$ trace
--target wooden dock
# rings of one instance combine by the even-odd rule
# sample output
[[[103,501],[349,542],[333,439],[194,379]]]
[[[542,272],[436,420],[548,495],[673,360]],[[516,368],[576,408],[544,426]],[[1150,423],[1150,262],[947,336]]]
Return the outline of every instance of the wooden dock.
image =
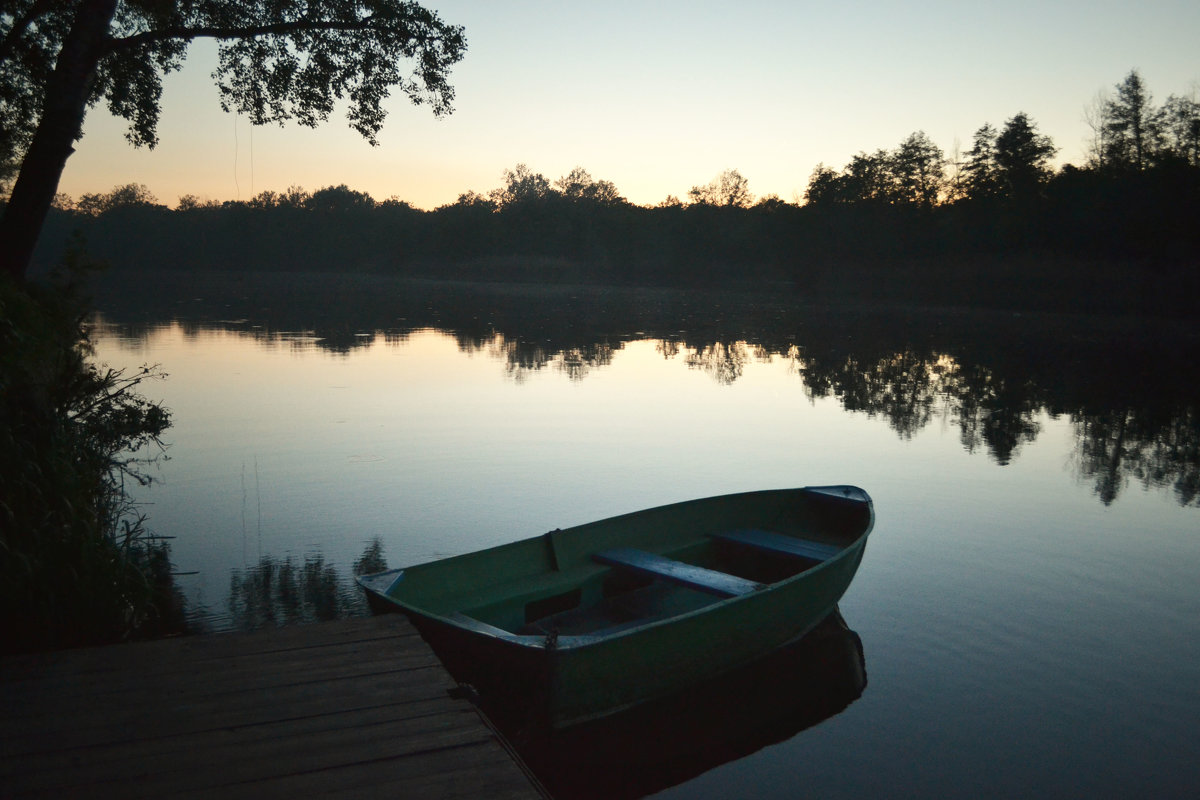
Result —
[[[468,700],[451,697],[452,679],[411,625],[398,614],[245,634],[210,635],[0,659],[0,795],[7,797],[188,797],[257,798],[321,796],[455,798],[539,798],[541,791]]]

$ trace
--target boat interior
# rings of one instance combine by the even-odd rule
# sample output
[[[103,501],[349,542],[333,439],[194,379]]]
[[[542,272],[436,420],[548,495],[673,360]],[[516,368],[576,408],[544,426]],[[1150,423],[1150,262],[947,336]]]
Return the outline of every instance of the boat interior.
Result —
[[[845,545],[807,540],[780,533],[756,529],[741,529],[711,533],[663,554],[620,545],[590,553],[584,562],[564,570],[553,569],[504,587],[494,587],[486,601],[461,610],[453,617],[471,627],[486,627],[510,634],[541,637],[609,635],[622,629],[684,614],[726,599],[751,593],[815,568],[840,553]],[[553,549],[555,532],[546,535],[547,546]]]

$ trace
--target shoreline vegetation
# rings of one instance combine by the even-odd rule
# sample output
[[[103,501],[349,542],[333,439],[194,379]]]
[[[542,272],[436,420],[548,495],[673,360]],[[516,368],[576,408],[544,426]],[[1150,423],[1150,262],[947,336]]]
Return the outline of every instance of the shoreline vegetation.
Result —
[[[754,197],[746,179],[733,169],[654,206],[631,205],[611,181],[595,178],[580,166],[554,181],[522,164],[504,172],[501,185],[485,193],[466,191],[454,202],[426,212],[394,197],[381,201],[341,184],[309,192],[299,187],[263,192],[248,200],[218,203],[187,195],[170,209],[138,183],[119,187],[108,193],[56,198],[35,261],[35,270],[57,263],[72,235],[82,236],[90,254],[121,270],[168,271],[288,272],[333,271],[447,280],[669,287],[788,286],[805,295],[994,308],[1195,317],[1200,308],[1200,100],[1172,95],[1157,107],[1135,70],[1108,94],[1099,96],[1086,115],[1093,134],[1084,166],[1050,167],[1056,148],[1025,113],[1017,113],[999,129],[984,123],[966,152],[947,154],[919,130],[892,149],[858,153],[841,171],[818,164],[802,198]]]
[[[172,210],[155,204],[115,205],[96,215],[69,210],[52,212],[33,275],[44,274],[74,237],[80,237],[90,254],[117,272],[172,273],[223,272],[235,283],[239,274],[328,272],[457,281],[699,288],[784,288],[806,296],[1020,310],[1196,317],[1200,312],[1200,225],[1200,171],[1188,171],[1189,195],[1138,210],[1152,218],[1136,232],[1119,230],[1132,225],[1114,210],[1093,214],[1071,209],[1023,218],[1017,235],[997,235],[995,222],[954,207],[917,212],[893,207],[822,209],[781,203],[775,207],[567,208],[557,199],[518,209],[421,211],[358,198],[347,208],[322,208],[314,201],[298,207],[254,207],[243,204]],[[337,186],[309,196],[344,201],[354,193]],[[1050,217],[1075,220],[1055,230]]]
[[[153,481],[146,468],[164,455],[166,445],[160,438],[170,425],[170,411],[140,395],[139,385],[164,376],[154,365],[124,372],[93,364],[86,305],[79,291],[79,274],[50,286],[18,286],[0,279],[0,506],[0,624],[5,632],[0,654],[103,643],[162,635],[182,629],[182,598],[173,586],[168,542],[147,529],[145,516],[131,494],[131,486]]]

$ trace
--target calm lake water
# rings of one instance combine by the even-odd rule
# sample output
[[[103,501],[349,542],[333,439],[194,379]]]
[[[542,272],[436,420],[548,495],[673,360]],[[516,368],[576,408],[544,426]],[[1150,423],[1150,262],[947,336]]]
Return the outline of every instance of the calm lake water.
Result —
[[[1193,797],[1200,780],[1200,363],[1195,324],[836,306],[786,290],[769,293],[456,286],[365,278],[187,276],[161,283],[157,295],[116,283],[100,292],[96,359],[117,367],[158,363],[170,377],[145,388],[173,411],[168,458],[151,471],[160,480],[140,495],[153,530],[167,537],[192,624],[215,632],[366,612],[351,583],[356,562],[379,555],[392,568],[453,555],[628,511],[706,495],[811,484],[852,483],[868,490],[878,515],[864,561],[839,610],[853,636],[805,659],[709,691],[689,729],[712,728],[719,740],[696,755],[669,754],[648,764],[596,756],[609,796],[715,797]],[[842,680],[865,663],[866,684]]]

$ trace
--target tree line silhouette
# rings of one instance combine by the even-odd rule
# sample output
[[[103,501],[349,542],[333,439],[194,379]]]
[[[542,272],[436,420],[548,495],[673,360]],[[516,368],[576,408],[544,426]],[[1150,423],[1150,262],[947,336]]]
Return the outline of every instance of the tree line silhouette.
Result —
[[[136,183],[101,194],[57,198],[39,261],[52,264],[70,230],[81,230],[91,251],[118,265],[152,270],[185,269],[366,271],[435,278],[617,283],[683,286],[728,282],[786,282],[811,293],[846,292],[891,298],[1056,308],[1194,313],[1200,274],[1195,268],[1200,239],[1200,100],[1174,94],[1158,106],[1134,70],[1110,94],[1097,99],[1085,114],[1092,133],[1085,164],[1051,167],[1057,147],[1025,112],[1016,113],[1000,127],[981,125],[966,152],[947,154],[920,130],[892,149],[858,153],[840,171],[819,163],[810,177],[802,202],[788,202],[774,195],[756,199],[742,174],[732,169],[652,207],[630,204],[611,181],[595,178],[580,166],[553,182],[522,163],[503,173],[502,185],[485,193],[468,191],[449,204],[424,212],[395,197],[380,201],[346,186],[262,192],[248,201],[212,202],[188,194],[171,210]]]

